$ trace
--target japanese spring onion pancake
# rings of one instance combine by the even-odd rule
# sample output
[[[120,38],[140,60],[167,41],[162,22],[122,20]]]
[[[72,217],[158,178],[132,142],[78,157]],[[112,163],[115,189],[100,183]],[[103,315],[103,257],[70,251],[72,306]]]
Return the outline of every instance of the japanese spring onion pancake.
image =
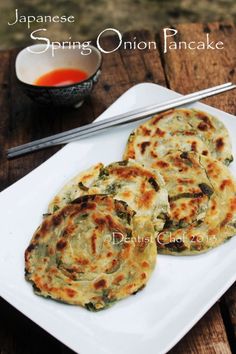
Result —
[[[110,306],[116,301],[136,292],[144,287],[151,274],[156,262],[156,245],[151,238],[151,234],[147,231],[144,238],[135,234],[133,230],[133,219],[134,211],[128,207],[126,203],[118,201],[107,195],[92,195],[81,197],[45,218],[40,226],[36,231],[25,253],[25,259],[26,279],[33,283],[34,291],[39,295],[72,304],[81,305],[90,310],[98,310]]]
[[[191,152],[176,152],[167,155],[153,163],[153,167],[157,168],[161,173],[165,181],[169,196],[170,208],[170,216],[166,221],[163,231],[157,235],[157,243],[160,253],[181,255],[188,254],[201,253],[219,245],[236,233],[236,184],[228,168],[218,160],[195,153]]]
[[[48,213],[52,213],[62,207],[69,203],[80,196],[91,186],[93,182],[98,176],[103,165],[102,163],[98,163],[92,166],[88,170],[84,171],[77,175],[72,179],[64,186],[62,188],[54,198],[53,198],[48,207]]]
[[[163,179],[157,171],[144,167],[140,164],[132,160],[128,160],[124,161],[116,162],[102,168],[99,175],[92,186],[88,191],[88,194],[111,194],[116,199],[125,201],[136,213],[135,218],[140,217],[148,217],[157,231],[162,229],[163,227],[166,216],[169,212],[169,207],[167,190],[164,187],[164,183]]]
[[[181,150],[184,151],[193,151],[206,156],[210,156],[221,161],[227,165],[232,161],[231,144],[227,129],[222,122],[208,113],[193,109],[173,109],[155,116],[140,126],[130,135],[123,158],[127,159],[129,158],[144,162],[148,164],[156,158],[161,158],[171,151]]]

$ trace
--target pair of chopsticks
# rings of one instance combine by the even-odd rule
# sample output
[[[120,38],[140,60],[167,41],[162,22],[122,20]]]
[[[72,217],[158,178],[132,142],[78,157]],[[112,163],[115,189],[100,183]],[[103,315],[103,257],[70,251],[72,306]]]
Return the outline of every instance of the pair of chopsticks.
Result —
[[[167,110],[174,108],[197,101],[210,96],[216,95],[223,92],[236,88],[236,85],[230,82],[209,88],[174,99],[167,101],[163,103],[141,108],[141,109],[134,110],[105,119],[101,121],[91,123],[81,127],[57,134],[28,143],[8,149],[7,154],[8,158],[11,158],[19,156],[42,149],[57,145],[68,143],[83,138],[85,138],[103,131],[114,126],[128,124]]]

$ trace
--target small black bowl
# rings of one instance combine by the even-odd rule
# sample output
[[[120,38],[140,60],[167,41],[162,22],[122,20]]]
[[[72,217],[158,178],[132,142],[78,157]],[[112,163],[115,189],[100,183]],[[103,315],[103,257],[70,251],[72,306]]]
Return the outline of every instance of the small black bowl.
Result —
[[[86,96],[90,95],[95,83],[97,82],[101,72],[102,56],[98,49],[91,45],[87,46],[85,52],[83,49],[66,47],[57,49],[54,54],[54,56],[52,55],[51,46],[47,47],[44,45],[37,44],[26,48],[19,52],[16,58],[15,67],[17,79],[23,91],[33,100],[41,104],[61,106],[68,106],[81,107]],[[79,69],[88,73],[88,78],[82,81],[68,85],[62,86],[39,86],[34,84],[39,77],[53,70],[63,68]]]

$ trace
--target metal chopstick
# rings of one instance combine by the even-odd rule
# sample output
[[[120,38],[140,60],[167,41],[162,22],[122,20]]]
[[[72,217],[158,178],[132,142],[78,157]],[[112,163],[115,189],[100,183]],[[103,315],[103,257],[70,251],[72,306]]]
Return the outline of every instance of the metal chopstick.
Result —
[[[121,125],[130,123],[164,111],[173,108],[177,107],[214,95],[218,94],[231,89],[236,88],[236,86],[229,82],[224,84],[203,90],[173,99],[163,103],[150,106],[135,110],[96,122],[74,129],[38,140],[16,147],[14,147],[8,150],[8,158],[12,158],[18,156],[41,149],[70,142],[78,139],[79,138],[84,138],[97,133],[97,132],[102,131],[116,125]]]

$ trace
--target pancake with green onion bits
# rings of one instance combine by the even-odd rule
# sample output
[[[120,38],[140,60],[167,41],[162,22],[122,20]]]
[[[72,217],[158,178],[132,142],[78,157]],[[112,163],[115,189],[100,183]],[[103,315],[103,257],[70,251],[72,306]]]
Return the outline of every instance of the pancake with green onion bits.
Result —
[[[157,244],[159,252],[166,254],[184,255],[199,254],[217,246],[233,236],[236,232],[236,183],[229,170],[223,163],[210,157],[191,152],[176,152],[167,155],[153,163],[153,167],[160,171],[165,181],[169,196],[170,208],[170,217],[166,219],[163,231],[157,234]]]
[[[162,230],[166,216],[169,212],[168,195],[164,185],[164,180],[158,172],[149,168],[144,167],[140,164],[132,160],[127,161],[121,161],[112,163],[105,167],[101,164],[96,165],[89,170],[81,173],[66,184],[58,193],[50,204],[49,208],[49,212],[55,209],[63,206],[68,202],[82,195],[93,194],[105,194],[112,195],[115,199],[125,201],[136,213],[135,219],[140,217],[137,223],[140,227],[144,228],[146,224],[145,220],[150,220],[156,231]]]
[[[170,152],[178,150],[185,151],[193,151],[206,156],[211,156],[227,165],[233,160],[231,144],[228,132],[223,123],[215,117],[205,112],[194,109],[173,109],[157,115],[152,118],[141,125],[132,132],[128,140],[125,152],[123,158],[126,159],[131,158],[140,161],[146,165],[150,165],[153,160],[161,158]]]
[[[155,241],[151,240],[152,232],[145,231],[145,237],[136,234],[133,228],[133,221],[134,211],[125,203],[106,195],[91,195],[80,197],[72,203],[65,206],[46,218],[35,232],[31,241],[25,252],[25,263],[26,279],[32,283],[36,294],[70,304],[79,305],[93,311],[101,310],[112,305],[117,301],[137,292],[143,288],[150,277],[156,262],[156,246]]]

